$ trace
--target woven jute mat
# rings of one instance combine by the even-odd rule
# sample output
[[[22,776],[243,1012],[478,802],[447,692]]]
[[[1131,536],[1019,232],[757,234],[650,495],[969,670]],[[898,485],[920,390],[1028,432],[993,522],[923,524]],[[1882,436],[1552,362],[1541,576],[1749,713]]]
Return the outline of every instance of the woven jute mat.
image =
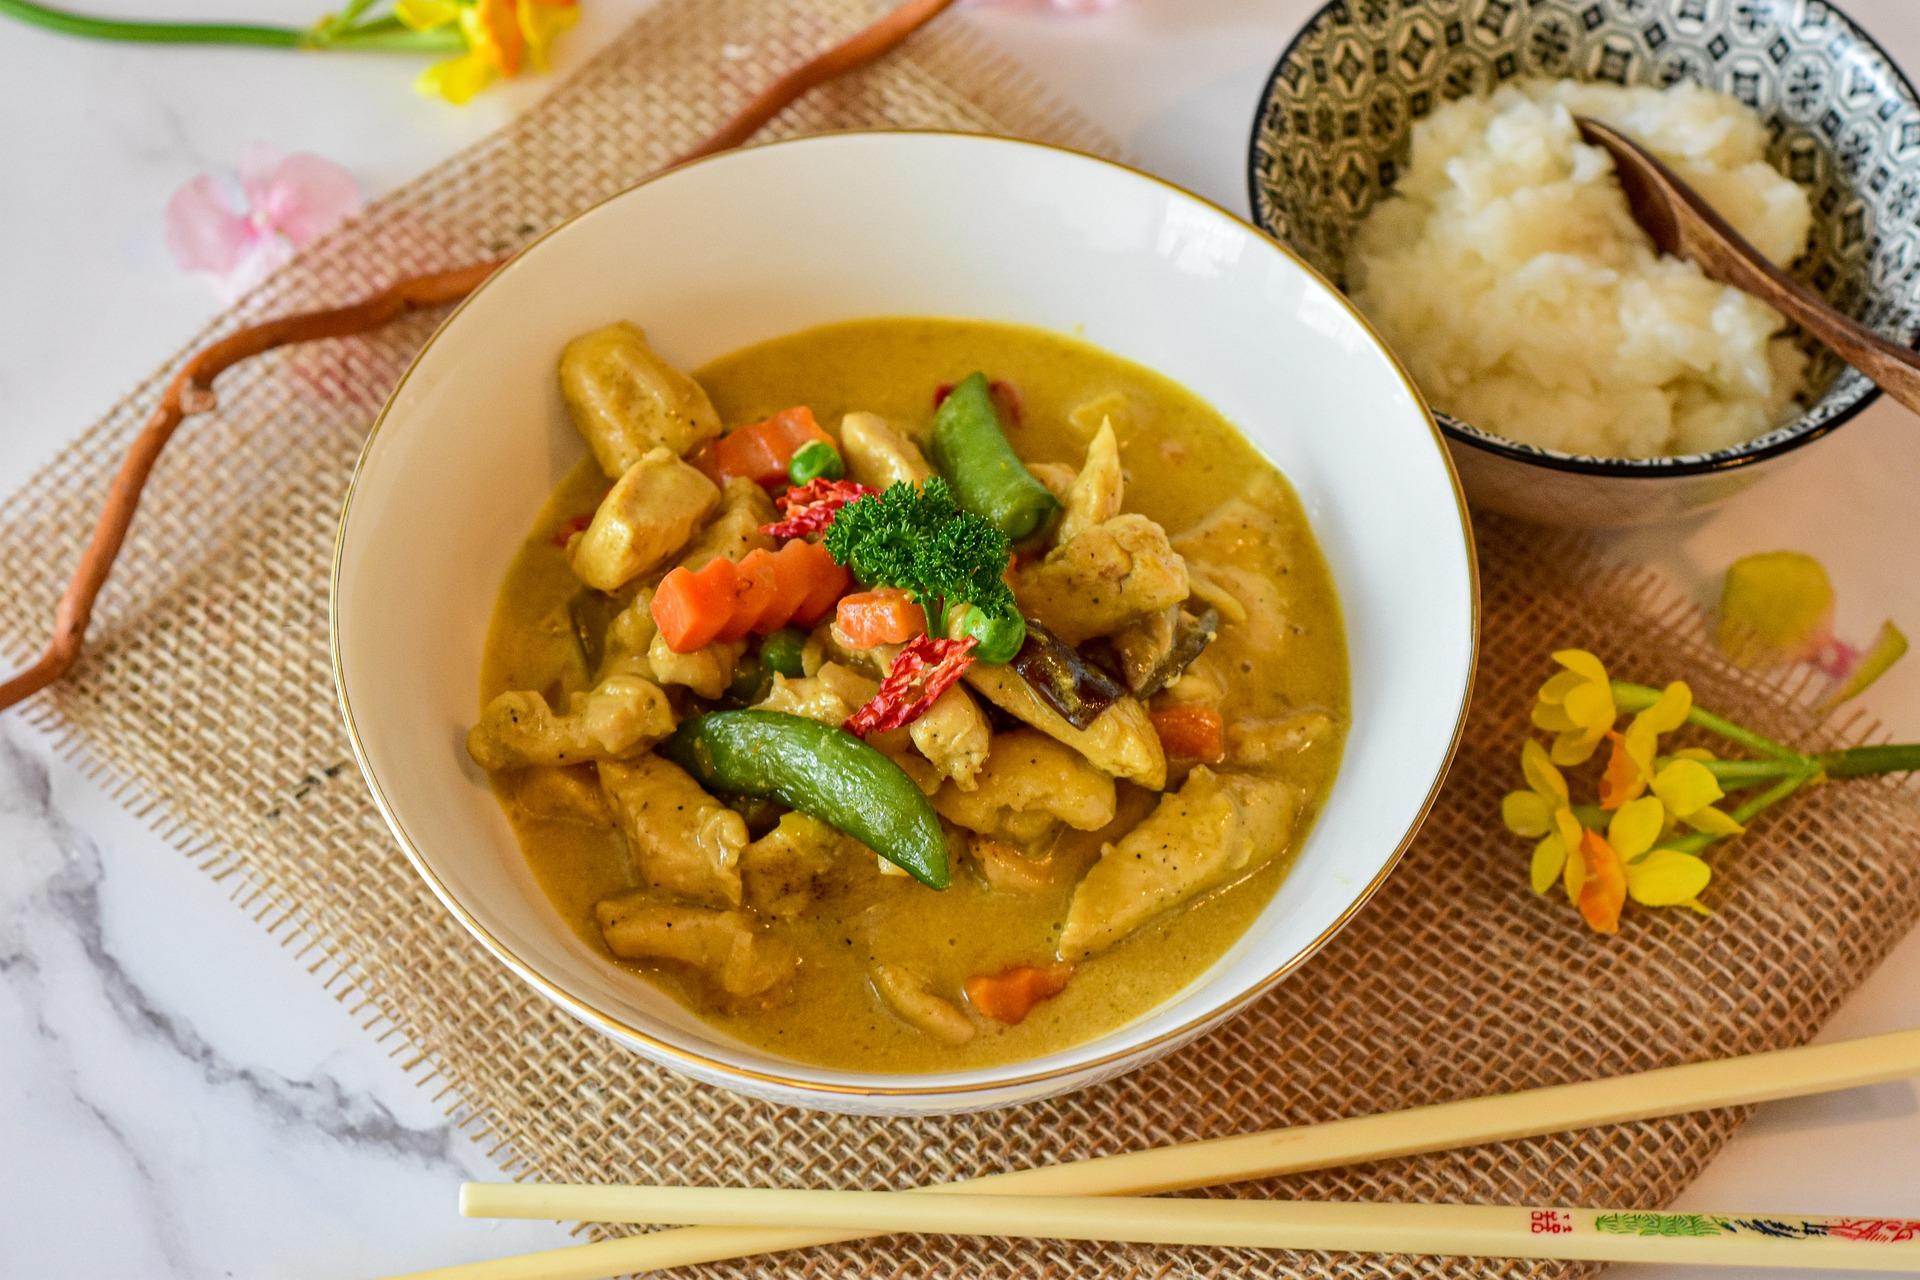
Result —
[[[1818,730],[1795,689],[1731,670],[1706,643],[1698,614],[1645,577],[1606,571],[1583,544],[1482,522],[1485,631],[1478,691],[1463,750],[1423,835],[1375,901],[1299,975],[1226,1027],[1144,1070],[1067,1098],[982,1117],[876,1120],[786,1112],[687,1083],[582,1028],[504,973],[438,906],[381,827],[336,720],[326,644],[326,579],[338,508],[365,428],[435,318],[422,316],[373,335],[251,361],[222,380],[218,413],[191,422],[162,463],[94,627],[94,647],[70,680],[29,704],[32,720],[234,893],[420,1074],[460,1123],[517,1174],[553,1179],[893,1187],[1787,1046],[1807,1040],[1920,915],[1920,811],[1899,787],[1873,781],[1826,788],[1777,813],[1718,858],[1712,918],[1637,911],[1614,940],[1588,935],[1565,904],[1536,900],[1524,887],[1526,850],[1498,824],[1531,698],[1553,647],[1584,644],[1632,679],[1689,678],[1703,703],[1783,736],[1863,737],[1864,724]],[[637,178],[703,134],[763,79],[871,16],[858,1],[687,0],[655,8],[594,64],[510,128],[400,191],[283,271],[188,346],[262,315],[342,301],[394,276],[504,250]],[[1725,1143],[1742,1116],[1717,1112],[1323,1173],[1218,1193],[1357,1199],[1655,1206],[1677,1193]],[[699,1275],[1574,1276],[1579,1266],[902,1239],[705,1268]],[[775,134],[884,123],[990,130],[1102,147],[1005,64],[938,30],[877,67],[817,94],[778,121]],[[169,360],[0,508],[0,650],[32,654],[114,464],[178,360]]]

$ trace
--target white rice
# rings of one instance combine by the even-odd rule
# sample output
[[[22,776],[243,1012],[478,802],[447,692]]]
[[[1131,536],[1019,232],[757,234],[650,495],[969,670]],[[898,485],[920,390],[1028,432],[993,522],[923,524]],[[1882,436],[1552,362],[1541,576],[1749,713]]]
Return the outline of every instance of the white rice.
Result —
[[[1359,228],[1348,269],[1355,296],[1438,409],[1510,439],[1580,454],[1633,458],[1712,451],[1744,442],[1796,416],[1805,370],[1804,356],[1784,337],[1779,314],[1735,289],[1712,283],[1693,264],[1659,255],[1633,221],[1605,153],[1578,140],[1572,113],[1602,118],[1653,149],[1772,261],[1789,264],[1806,245],[1812,218],[1806,192],[1765,163],[1765,128],[1755,113],[1732,98],[1690,84],[1663,91],[1534,80],[1444,106],[1414,127],[1411,166]]]

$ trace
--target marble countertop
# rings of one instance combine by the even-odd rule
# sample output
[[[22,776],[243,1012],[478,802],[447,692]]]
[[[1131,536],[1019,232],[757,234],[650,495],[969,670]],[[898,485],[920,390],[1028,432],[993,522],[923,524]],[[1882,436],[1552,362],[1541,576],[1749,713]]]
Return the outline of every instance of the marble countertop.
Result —
[[[482,1151],[450,1127],[428,1093],[227,896],[17,720],[0,719],[0,1275],[11,1277],[363,1277],[564,1243],[558,1226],[468,1223],[455,1215],[456,1182],[494,1173]],[[497,127],[553,84],[517,83],[458,112],[416,100],[401,61],[95,45],[0,25],[0,171],[8,175],[0,229],[0,488],[16,484],[217,309],[204,285],[173,267],[161,241],[161,207],[194,172],[230,168],[250,141],[314,151],[348,165],[374,196]],[[1072,18],[1023,7],[977,8],[947,20],[974,23],[1117,137],[1150,169],[1243,210],[1243,150],[1254,101],[1275,53],[1312,6],[1302,0],[1129,0],[1102,18]],[[1651,562],[1706,598],[1728,560],[1748,551],[1789,546],[1821,556],[1839,584],[1841,634],[1864,639],[1885,616],[1920,634],[1920,593],[1910,573],[1920,536],[1920,426],[1886,401],[1703,524],[1621,540],[1619,552]],[[1920,1211],[1920,1107],[1911,1084],[1766,1107],[1681,1202],[1687,1207],[1899,1214]],[[1835,1037],[1920,1025],[1919,933],[1849,1003],[1827,1032]],[[311,20],[319,0],[93,0],[124,12]],[[1849,0],[1847,7],[1907,65],[1920,69],[1920,7],[1911,0]],[[1920,661],[1910,660],[1870,693],[1867,704],[1900,736],[1920,736]],[[635,5],[587,0],[585,21],[563,51],[563,72],[616,33]]]

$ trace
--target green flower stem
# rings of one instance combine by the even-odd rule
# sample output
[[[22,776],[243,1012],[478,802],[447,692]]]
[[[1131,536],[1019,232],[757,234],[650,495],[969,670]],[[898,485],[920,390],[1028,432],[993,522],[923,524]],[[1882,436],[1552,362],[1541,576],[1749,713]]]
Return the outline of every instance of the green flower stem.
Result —
[[[1817,770],[1807,770],[1783,779],[1764,792],[1734,809],[1731,816],[1743,826],[1763,811],[1792,795],[1819,775]]]
[[[352,22],[368,5],[355,3],[339,16],[310,29],[271,25],[133,20],[102,17],[50,7],[31,0],[0,0],[0,16],[66,35],[112,41],[171,44],[226,45],[285,48],[422,53],[451,53],[464,49],[464,41],[456,27],[423,32],[411,29],[390,16],[355,26]]]
[[[464,38],[456,28],[450,27],[424,31],[406,27],[396,19],[384,18],[338,32],[316,34],[312,47],[350,51],[449,54],[463,51],[466,47]]]
[[[1789,776],[1814,768],[1814,762],[1804,756],[1795,759],[1739,760],[1713,760],[1700,762],[1722,786],[1745,786]],[[1671,762],[1672,757],[1662,757],[1655,763],[1662,767]]]
[[[1858,747],[1822,753],[1814,757],[1815,762],[1830,778],[1846,778],[1920,770],[1920,744],[1905,743]]]
[[[1689,712],[1687,719],[1689,723],[1757,752],[1780,760],[1805,761],[1807,757],[1772,739],[1727,720],[1696,705]],[[1621,681],[1612,681],[1611,686],[1617,705],[1626,711],[1640,711],[1652,706],[1661,695],[1661,691],[1647,686]]]
[[[126,20],[93,16],[48,7],[29,0],[0,0],[0,15],[62,34],[108,40],[159,43],[227,44],[298,48],[308,44],[308,33],[297,28],[264,25]]]

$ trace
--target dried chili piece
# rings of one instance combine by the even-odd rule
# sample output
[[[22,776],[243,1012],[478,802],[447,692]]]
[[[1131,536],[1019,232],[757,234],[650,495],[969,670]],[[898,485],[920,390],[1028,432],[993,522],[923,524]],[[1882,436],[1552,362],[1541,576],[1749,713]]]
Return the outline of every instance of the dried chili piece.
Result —
[[[877,693],[842,724],[845,730],[859,737],[908,725],[929,709],[974,663],[972,652],[978,642],[971,636],[956,640],[921,635],[901,647]]]
[[[879,491],[851,480],[818,478],[802,486],[792,487],[775,497],[783,516],[780,521],[763,525],[760,531],[776,538],[791,539],[822,531],[831,524],[835,513],[841,508],[858,499]]]

